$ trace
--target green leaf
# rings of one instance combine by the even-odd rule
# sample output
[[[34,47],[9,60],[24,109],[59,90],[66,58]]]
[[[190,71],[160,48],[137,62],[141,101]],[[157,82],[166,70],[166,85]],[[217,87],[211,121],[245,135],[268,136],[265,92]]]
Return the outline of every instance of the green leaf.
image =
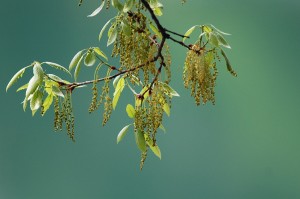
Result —
[[[31,65],[25,67],[19,70],[11,79],[7,85],[6,89],[6,93],[7,91],[12,85],[16,83],[18,79],[22,77],[24,73],[27,68],[32,67],[32,63]]]
[[[186,39],[187,38],[190,36],[197,26],[194,26],[192,27],[185,33],[182,41],[184,42]]]
[[[42,82],[43,80],[44,73],[40,63],[36,62],[35,63],[33,67],[33,73],[34,75],[30,80],[27,87],[24,102],[23,106],[24,112],[26,108],[26,104],[29,97],[31,95],[34,93]]]
[[[209,35],[209,42],[213,45],[217,47],[219,47],[219,41],[215,33],[214,32],[210,32]]]
[[[237,77],[237,75],[233,69],[229,60],[227,56],[223,50],[221,48],[221,53],[224,58],[226,62],[227,69],[233,76]]]
[[[163,82],[159,82],[163,87],[165,91],[166,91],[169,96],[173,96],[180,97],[180,95],[169,85]]]
[[[213,31],[209,26],[205,25],[203,25],[202,28],[203,32],[208,33],[208,34]]]
[[[125,80],[123,76],[122,78],[119,79],[121,80],[119,80],[115,89],[113,101],[112,100],[113,109],[115,109],[118,102],[120,96],[125,86]]]
[[[61,90],[57,87],[56,86],[52,86],[52,93],[56,96],[64,97],[64,95]]]
[[[209,25],[219,33],[225,35],[232,35],[228,33],[226,33],[218,29],[214,26],[211,24]]]
[[[42,103],[43,93],[41,91],[37,90],[33,95],[30,101],[30,107],[32,111],[32,115],[34,116],[34,115],[39,108],[41,107]]]
[[[118,82],[121,76],[118,76],[114,79],[113,84],[114,88],[116,88]]]
[[[144,133],[140,130],[136,130],[134,134],[135,134],[135,140],[138,147],[142,152],[145,152],[147,150],[146,145],[145,139],[144,137]]]
[[[18,88],[16,92],[20,92],[19,91],[27,89],[28,85],[28,83]]]
[[[110,29],[109,31],[107,45],[108,46],[114,43],[117,38],[118,30],[117,31],[117,26],[115,25],[113,25]]]
[[[156,8],[163,8],[163,4],[161,3],[157,0],[150,0],[150,4],[149,2],[151,8],[153,9]]]
[[[69,74],[70,75],[72,74],[64,67],[56,63],[50,62],[44,62],[41,64],[46,64],[50,66],[59,70],[61,70]]]
[[[216,32],[217,38],[219,42],[219,44],[220,44],[226,48],[231,49],[231,47],[220,33]]]
[[[169,103],[164,103],[163,108],[164,112],[169,116],[170,116],[170,108],[168,104]]]
[[[94,65],[96,62],[96,57],[94,52],[92,51],[88,51],[85,57],[84,64],[89,67]]]
[[[149,137],[145,132],[144,137],[145,139],[147,144],[150,148],[153,153],[160,159],[161,159],[161,152],[158,146],[156,145],[154,145],[153,140],[149,138]]]
[[[160,159],[161,159],[161,153],[160,149],[156,144],[155,146],[149,145],[150,148],[153,153]]]
[[[105,30],[113,18],[109,20],[106,22],[106,23],[102,28],[99,34],[99,39],[98,37],[99,41],[100,41]]]
[[[166,129],[165,128],[162,124],[158,127],[165,133],[166,133]]]
[[[158,7],[153,9],[155,15],[158,16],[162,16],[163,14],[162,9]]]
[[[43,69],[42,68],[40,63],[39,62],[35,62],[34,66],[33,67],[33,72],[34,76],[37,76],[41,81],[43,79],[44,73]]]
[[[131,10],[134,4],[135,0],[127,0],[125,4],[124,5],[123,12],[125,12],[125,13]]]
[[[93,49],[95,53],[96,53],[100,56],[107,60],[108,60],[108,59],[104,52],[99,49],[101,48],[97,47],[94,47]]]
[[[126,36],[130,36],[131,34],[131,28],[129,24],[124,20],[121,22],[122,31],[125,33]]]
[[[71,83],[69,82],[65,80],[64,80],[56,75],[52,74],[47,74],[47,75],[50,79],[58,82],[62,82],[67,84]]]
[[[135,111],[134,107],[130,104],[129,103],[126,107],[126,111],[129,117],[130,118],[134,118],[135,116]]]
[[[37,77],[39,76],[33,76],[30,80],[28,84],[28,86],[26,92],[26,99],[28,99],[29,95],[33,94],[36,90],[40,84],[41,82],[41,80]]]
[[[85,56],[81,56],[81,57],[77,64],[75,69],[74,76],[75,81],[77,81],[81,67],[83,58]]]
[[[75,68],[77,66],[79,61],[83,55],[83,51],[85,50],[82,50],[76,53],[76,54],[71,61],[69,65],[69,71],[72,71],[74,67]]]
[[[158,37],[158,38],[162,39],[162,36],[160,32],[156,26],[151,23],[150,24],[149,26],[150,28]]]
[[[53,94],[48,94],[48,95],[44,101],[42,107],[43,105],[43,109],[42,116],[43,116],[50,107],[53,101]]]
[[[93,17],[100,13],[104,6],[105,2],[106,1],[102,1],[101,6],[100,4],[100,8],[99,6],[95,11],[92,11],[94,12],[86,17]]]
[[[112,6],[116,8],[120,11],[124,10],[123,9],[123,5],[118,1],[120,0],[112,0]]]
[[[130,124],[126,126],[122,128],[122,129],[119,133],[117,137],[117,144],[122,140],[127,133],[129,128],[132,124]]]

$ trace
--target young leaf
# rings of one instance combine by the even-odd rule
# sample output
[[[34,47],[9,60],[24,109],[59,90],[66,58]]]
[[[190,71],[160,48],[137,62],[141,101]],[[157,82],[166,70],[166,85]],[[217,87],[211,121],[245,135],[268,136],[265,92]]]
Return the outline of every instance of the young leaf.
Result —
[[[130,36],[131,34],[131,28],[129,24],[128,25],[127,21],[123,20],[121,23],[122,31],[126,34],[124,35]]]
[[[161,159],[161,153],[160,148],[156,145],[152,146],[154,145],[149,145],[150,148],[153,153],[160,159]]]
[[[156,26],[151,23],[150,24],[149,26],[150,28],[158,37],[158,38],[162,39],[162,35],[161,34],[157,28]]]
[[[122,78],[119,79],[121,80],[119,80],[115,89],[113,101],[112,100],[113,109],[115,109],[118,102],[120,96],[125,86],[125,80],[122,76]]]
[[[164,103],[163,108],[164,112],[169,116],[170,116],[170,108],[168,104],[169,103]]]
[[[30,107],[32,111],[32,115],[34,116],[34,115],[39,108],[41,107],[42,103],[43,93],[41,91],[37,90],[33,95],[30,101]]]
[[[108,59],[104,52],[99,49],[101,48],[97,47],[94,47],[93,49],[95,53],[96,53],[100,56],[107,60],[108,60]]]
[[[166,129],[165,128],[162,124],[158,127],[165,133],[166,133]]]
[[[18,79],[22,77],[24,73],[27,68],[32,67],[32,63],[31,65],[25,67],[18,71],[11,79],[7,85],[6,89],[6,93],[7,91],[12,85],[16,83]]]
[[[231,48],[231,47],[220,33],[216,32],[217,38],[220,44],[226,48],[232,49]]]
[[[134,4],[135,0],[127,0],[125,4],[124,5],[123,12],[126,13],[131,10]]]
[[[41,64],[46,64],[50,66],[59,70],[61,70],[69,74],[70,75],[72,74],[64,67],[56,63],[50,62],[44,62]]]
[[[28,97],[35,92],[39,85],[40,85],[41,81],[41,79],[37,76],[33,76],[30,80],[28,84],[28,87],[27,88],[25,98],[27,102]]]
[[[194,26],[192,27],[185,33],[182,41],[184,42],[186,39],[187,38],[190,36],[197,26]]]
[[[152,9],[157,8],[163,8],[163,4],[161,3],[157,0],[150,0],[150,6]]]
[[[134,107],[130,104],[129,103],[126,107],[126,111],[129,117],[130,118],[134,118],[135,116],[135,111]]]
[[[52,93],[56,96],[64,97],[64,95],[61,90],[57,87],[56,86],[52,86]]]
[[[120,0],[112,0],[112,6],[116,8],[120,11],[124,10],[123,9],[123,5],[118,1]]]
[[[108,37],[107,46],[108,46],[115,42],[116,38],[117,40],[118,29],[117,31],[117,27],[118,26],[114,25],[110,28],[108,36],[110,37]]]
[[[142,152],[145,152],[147,150],[146,145],[145,139],[144,137],[144,133],[142,131],[138,130],[134,132],[135,136],[135,140],[138,147]]]
[[[232,35],[228,33],[226,33],[218,29],[214,26],[211,24],[209,25],[219,33],[225,35]]]
[[[118,82],[121,76],[117,76],[113,81],[113,85],[115,89],[116,87]]]
[[[48,94],[48,95],[44,101],[42,107],[43,107],[42,116],[43,116],[50,107],[53,101],[53,94]]]
[[[208,33],[208,34],[213,31],[209,26],[205,25],[203,25],[202,28],[203,32]]]
[[[163,82],[159,82],[163,87],[165,91],[166,91],[168,95],[173,96],[180,97],[180,96],[172,87],[167,84]]]
[[[94,52],[93,51],[89,51],[89,53],[88,51],[85,57],[84,64],[89,67],[94,65],[96,61],[96,57]]]
[[[122,129],[119,133],[117,137],[117,144],[122,140],[127,133],[129,128],[131,125],[132,124],[130,124],[126,126],[122,128]]]
[[[100,4],[100,8],[99,6],[95,11],[92,11],[94,12],[86,17],[93,17],[100,13],[104,6],[105,2],[106,1],[102,1],[101,6]]]
[[[83,51],[85,50],[82,50],[76,53],[76,54],[71,61],[69,65],[69,71],[72,71],[74,67],[75,68],[77,66],[79,61],[83,55]]]
[[[104,26],[102,28],[99,34],[99,38],[98,36],[99,41],[100,41],[105,30],[113,18],[109,20],[108,20]]]
[[[35,76],[41,80],[42,81],[44,74],[44,72],[42,68],[40,63],[39,62],[35,62],[34,66],[33,67],[33,72],[34,76]]]
[[[83,59],[84,56],[82,55],[76,66],[74,74],[74,78],[76,82],[78,78],[78,77],[81,67],[81,66]]]
[[[18,88],[16,92],[20,92],[19,91],[27,89],[28,85],[28,83]]]
[[[224,58],[226,62],[227,69],[233,76],[237,77],[237,75],[235,71],[233,70],[230,62],[227,56],[223,50],[221,48],[221,53]]]
[[[50,79],[51,80],[52,80],[65,83],[67,83],[65,84],[71,83],[67,81],[62,79],[62,78],[59,77],[53,74],[47,74],[47,75]]]
[[[162,9],[159,7],[155,7],[157,8],[153,8],[154,14],[157,16],[162,16],[163,14]]]
[[[213,45],[217,47],[219,46],[219,41],[215,33],[214,32],[210,32],[209,35],[209,42]]]
[[[153,140],[149,138],[150,137],[146,134],[144,134],[145,139],[147,144],[150,148],[153,153],[160,159],[161,159],[161,152],[158,146],[153,144]]]

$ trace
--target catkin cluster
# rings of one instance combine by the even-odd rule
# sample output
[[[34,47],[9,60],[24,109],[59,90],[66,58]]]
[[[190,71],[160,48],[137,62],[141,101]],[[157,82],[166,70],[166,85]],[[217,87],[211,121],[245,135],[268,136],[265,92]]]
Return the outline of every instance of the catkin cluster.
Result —
[[[141,106],[136,108],[135,121],[135,130],[140,130],[148,134],[147,138],[152,139],[154,146],[156,143],[156,137],[157,129],[161,126],[163,117],[164,109],[167,104],[169,107],[170,100],[168,96],[164,94],[163,88],[162,88],[160,84],[155,84],[153,88],[149,91],[149,97],[146,98],[144,102]]]
[[[213,51],[207,52],[206,53],[204,49],[200,49],[200,44],[194,44],[192,49],[188,51],[184,66],[183,78],[184,80],[184,86],[191,89],[191,94],[195,99],[197,105],[205,104],[210,100],[214,105],[215,101],[215,93],[214,89],[216,84],[216,80],[218,72],[216,67],[216,63],[214,62],[215,58],[215,52]]]
[[[55,131],[62,130],[63,123],[67,124],[66,125],[67,133],[70,138],[74,141],[75,141],[74,132],[74,121],[75,123],[72,105],[71,96],[71,92],[69,91],[67,91],[63,100],[61,104],[60,105],[59,98],[57,97],[55,97],[54,102],[54,129]]]
[[[118,35],[112,52],[113,57],[120,56],[120,63],[121,69],[129,70],[135,68],[140,65],[147,63],[146,65],[141,68],[143,76],[144,82],[146,85],[149,81],[149,73],[155,74],[155,63],[147,61],[153,59],[157,51],[157,47],[155,43],[151,41],[151,36],[150,32],[147,27],[147,18],[140,12],[128,14],[125,21],[129,24],[124,24],[119,25],[121,29]],[[140,77],[140,73],[139,70],[133,70],[129,75],[131,76]],[[131,82],[134,84],[134,81]]]
[[[95,81],[99,78],[98,73],[100,67],[97,67],[95,71],[93,87],[92,88],[92,100],[89,109],[89,113],[93,112],[93,111],[97,110],[102,103],[104,104],[104,108],[102,125],[104,126],[108,121],[112,112],[112,100],[110,96],[110,86],[109,88],[110,79],[106,79],[104,82],[104,84],[102,87],[102,91],[98,98],[98,93],[97,81]],[[109,68],[106,75],[108,78],[113,70]]]

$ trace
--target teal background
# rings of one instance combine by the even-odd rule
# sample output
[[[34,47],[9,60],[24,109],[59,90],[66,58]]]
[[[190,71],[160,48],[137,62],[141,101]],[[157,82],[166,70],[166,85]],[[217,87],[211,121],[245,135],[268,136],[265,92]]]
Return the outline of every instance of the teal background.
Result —
[[[30,79],[28,74],[6,94],[5,89],[7,83],[16,71],[35,60],[44,61],[53,61],[66,66],[77,51],[90,46],[100,45],[105,50],[105,44],[97,42],[97,36],[102,26],[112,14],[106,11],[95,18],[86,18],[96,7],[100,1],[85,1],[81,8],[77,7],[77,1],[1,0],[0,11],[0,97],[0,199],[61,199],[132,198],[247,199],[300,199],[300,136],[299,119],[300,113],[299,98],[300,2],[295,0],[254,0],[250,1],[236,0],[189,0],[183,7],[178,0],[165,0],[165,14],[161,20],[165,26],[178,32],[184,32],[190,27],[196,24],[212,23],[217,27],[233,35],[227,38],[233,49],[227,52],[239,78],[233,78],[227,71],[223,63],[218,65],[220,74],[217,83],[216,105],[195,106],[194,101],[183,87],[181,74],[186,50],[176,45],[171,44],[173,56],[173,76],[171,85],[180,93],[181,97],[173,100],[171,117],[165,119],[166,134],[159,134],[158,142],[162,151],[162,160],[157,159],[150,152],[143,171],[139,171],[139,152],[135,145],[133,136],[129,134],[120,144],[116,145],[116,136],[120,129],[129,122],[124,111],[126,103],[133,99],[128,96],[122,98],[108,125],[102,129],[100,111],[91,115],[87,113],[91,95],[89,87],[74,92],[74,99],[76,122],[76,143],[71,142],[64,131],[60,133],[53,132],[53,111],[42,118],[38,115],[32,118],[30,111],[23,112],[21,103],[24,94],[14,90]],[[80,76],[81,80],[91,79],[92,69],[86,69]]]

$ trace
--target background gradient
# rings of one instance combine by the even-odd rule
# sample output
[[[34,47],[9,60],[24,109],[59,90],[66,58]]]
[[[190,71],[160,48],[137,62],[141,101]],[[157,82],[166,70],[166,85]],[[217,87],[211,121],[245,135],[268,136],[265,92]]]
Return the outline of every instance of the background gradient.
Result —
[[[164,15],[161,19],[162,24],[172,30],[183,33],[193,25],[211,23],[222,30],[233,34],[227,38],[233,49],[226,51],[239,78],[234,78],[226,70],[224,63],[219,64],[219,77],[217,81],[216,104],[197,107],[182,83],[182,68],[186,50],[176,45],[171,44],[173,56],[173,75],[171,84],[182,96],[174,99],[170,118],[165,118],[166,134],[159,134],[158,142],[162,152],[162,161],[150,153],[143,171],[139,171],[140,156],[132,135],[128,134],[120,144],[116,145],[116,136],[120,129],[130,122],[125,113],[125,105],[132,100],[129,95],[121,97],[120,102],[107,127],[101,128],[101,111],[89,115],[87,111],[91,97],[90,87],[76,91],[73,96],[76,120],[76,143],[71,142],[65,132],[57,133],[53,132],[53,111],[49,111],[43,118],[37,114],[32,119],[30,111],[23,112],[21,104],[24,93],[15,93],[16,89],[29,79],[27,75],[5,94],[6,85],[15,72],[35,60],[56,62],[67,66],[76,52],[86,47],[98,45],[108,53],[109,49],[105,50],[105,42],[99,43],[97,37],[102,25],[113,15],[106,11],[94,18],[86,18],[101,1],[85,1],[83,6],[79,8],[76,1],[2,0],[0,7],[0,122],[0,199],[99,199],[132,198],[217,199],[300,199],[300,129],[299,125],[300,111],[299,77],[300,39],[300,2],[295,0],[254,0],[250,1],[236,0],[189,0],[183,7],[178,0],[162,0],[165,6]],[[93,70],[88,68],[80,74],[80,80],[91,79]]]

